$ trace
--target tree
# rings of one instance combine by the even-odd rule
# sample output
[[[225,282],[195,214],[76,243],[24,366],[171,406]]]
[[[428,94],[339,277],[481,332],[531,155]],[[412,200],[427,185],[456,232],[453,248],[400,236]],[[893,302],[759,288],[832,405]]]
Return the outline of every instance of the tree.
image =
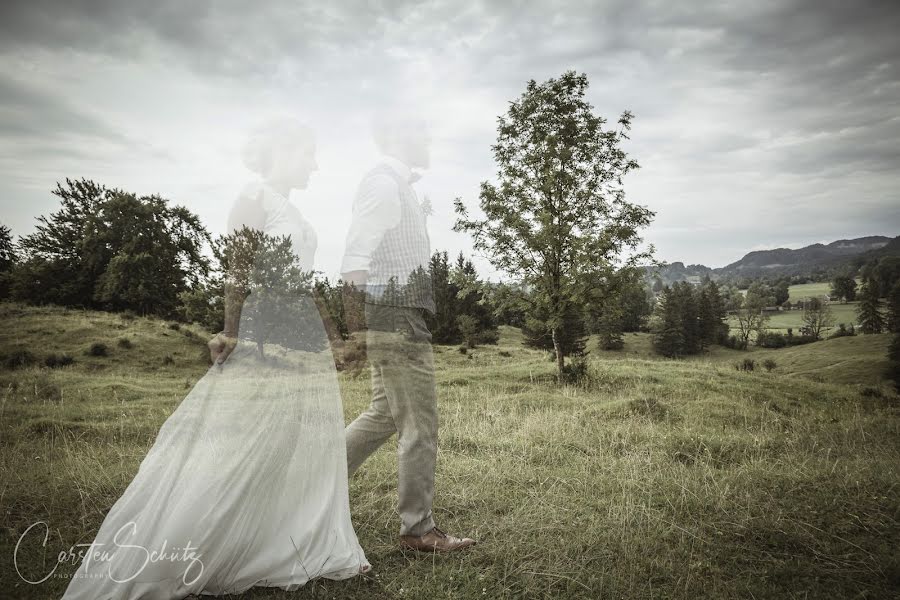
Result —
[[[6,225],[0,225],[0,299],[5,299],[9,294],[9,284],[12,271],[18,260],[16,249],[12,238],[11,231]]]
[[[888,365],[886,374],[888,378],[893,381],[897,392],[900,392],[900,334],[894,335],[888,350]]]
[[[801,328],[801,334],[812,336],[816,340],[820,340],[824,331],[833,327],[835,322],[832,309],[820,298],[814,297],[805,305],[802,317],[803,326]]]
[[[698,300],[698,315],[701,345],[702,347],[720,343],[727,337],[729,328],[726,322],[727,312],[717,284],[709,279],[700,288]]]
[[[656,352],[665,356],[674,358],[686,354],[685,336],[683,331],[681,310],[675,290],[665,285],[660,296],[660,301],[657,307],[658,319],[653,329],[653,347]]]
[[[841,299],[842,302],[854,301],[856,299],[857,285],[855,279],[847,275],[839,275],[832,280],[831,289],[831,295]]]
[[[593,108],[584,98],[589,83],[586,75],[568,71],[556,80],[552,78],[541,84],[529,80],[522,97],[511,103],[507,114],[498,118],[498,138],[492,149],[498,168],[498,183],[482,182],[479,198],[484,219],[470,218],[460,198],[455,201],[458,218],[453,229],[472,233],[475,248],[484,252],[495,267],[519,279],[529,287],[532,319],[542,314],[553,343],[559,382],[563,382],[565,353],[562,343],[565,316],[579,309],[590,285],[610,275],[620,261],[633,267],[651,258],[653,247],[622,260],[625,250],[636,250],[641,240],[638,230],[650,224],[654,212],[625,201],[622,178],[638,166],[620,146],[631,126],[632,114],[626,110],[618,120],[618,129],[604,129],[605,119],[593,114]]]
[[[184,207],[171,205],[158,196],[137,196],[118,190],[111,190],[88,180],[73,181],[67,179],[65,188],[59,184],[53,193],[61,199],[61,209],[47,217],[39,216],[36,231],[20,240],[25,259],[12,277],[12,294],[17,300],[119,310],[127,309],[169,317],[177,313],[181,293],[198,284],[209,273],[210,263],[201,250],[211,239],[197,217]]]
[[[772,287],[772,291],[774,298],[774,304],[780,306],[789,300],[789,288],[790,284],[788,280],[784,279],[779,279]]]
[[[526,291],[522,285],[515,285],[502,282],[498,283],[485,285],[486,302],[491,308],[492,314],[496,323],[520,328],[524,327],[529,304]]]
[[[860,332],[864,334],[881,333],[885,327],[885,321],[881,312],[878,285],[874,278],[867,278],[862,285],[859,294],[859,303],[857,307],[857,319]]]
[[[749,343],[750,336],[754,333],[757,333],[763,329],[768,320],[768,316],[764,314],[762,309],[765,305],[766,298],[757,293],[753,293],[749,290],[744,300],[743,304],[736,314],[740,339],[746,344]]]
[[[59,184],[51,193],[60,199],[61,208],[48,217],[40,216],[34,233],[20,239],[20,247],[24,260],[14,275],[11,284],[13,299],[36,303],[48,303],[72,306],[92,306],[94,284],[105,267],[101,260],[87,254],[84,243],[94,217],[97,213],[102,202],[111,197],[113,191],[91,181],[83,179],[78,181],[66,179],[66,186]]]
[[[294,254],[289,236],[274,236],[245,226],[220,239],[221,243],[214,245],[214,251],[222,269],[227,306],[240,306],[238,335],[256,343],[261,355],[266,344],[274,344],[287,348],[311,351],[318,351],[325,347],[328,340],[322,334],[320,312],[309,310],[313,295],[313,283],[312,272],[302,270],[299,257]]]
[[[900,280],[898,280],[891,289],[887,297],[888,311],[887,327],[888,331],[895,333],[900,333]]]

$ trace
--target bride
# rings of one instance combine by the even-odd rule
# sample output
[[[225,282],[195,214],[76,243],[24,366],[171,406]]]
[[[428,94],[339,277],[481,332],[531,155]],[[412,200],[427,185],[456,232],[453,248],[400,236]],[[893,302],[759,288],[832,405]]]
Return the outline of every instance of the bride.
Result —
[[[232,208],[228,224],[230,248],[220,249],[226,268],[225,330],[208,343],[214,363],[163,425],[131,484],[110,510],[69,585],[63,599],[178,599],[193,594],[219,595],[243,592],[256,585],[293,590],[314,578],[344,579],[371,570],[350,520],[343,416],[338,384],[324,324],[301,275],[310,272],[316,247],[316,233],[288,198],[291,188],[304,189],[316,164],[312,131],[293,119],[279,119],[258,129],[245,147],[245,164],[260,175],[260,181],[247,186]]]

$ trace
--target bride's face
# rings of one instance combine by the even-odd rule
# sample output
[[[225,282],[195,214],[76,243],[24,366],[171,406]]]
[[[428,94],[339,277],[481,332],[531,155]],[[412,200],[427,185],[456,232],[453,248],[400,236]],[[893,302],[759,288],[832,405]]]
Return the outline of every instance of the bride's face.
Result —
[[[287,144],[274,153],[272,168],[269,173],[269,179],[274,182],[279,182],[295,189],[303,189],[307,187],[311,175],[318,167],[315,158],[315,142],[309,138],[292,143]]]

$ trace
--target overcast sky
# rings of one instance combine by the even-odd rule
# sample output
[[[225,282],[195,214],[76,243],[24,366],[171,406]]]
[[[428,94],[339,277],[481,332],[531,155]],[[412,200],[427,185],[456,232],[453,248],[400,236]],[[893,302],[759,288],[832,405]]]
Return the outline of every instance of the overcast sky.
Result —
[[[432,167],[415,186],[435,207],[429,226],[433,248],[471,253],[468,237],[452,232],[454,196],[476,207],[479,182],[495,175],[490,147],[496,136],[496,119],[532,78],[540,82],[572,68],[590,77],[589,101],[612,123],[625,108],[636,114],[628,149],[642,167],[625,180],[628,198],[657,212],[645,236],[662,260],[723,266],[753,249],[793,247],[867,235],[900,235],[900,4],[896,2],[634,2],[332,2],[243,2],[220,0],[57,0],[3,1],[0,16],[0,219],[18,235],[32,232],[36,217],[59,206],[50,191],[60,179],[83,177],[141,194],[158,193],[198,213],[212,232],[224,232],[227,209],[251,174],[240,163],[240,148],[250,127],[272,114],[294,114],[317,131],[319,168],[308,188],[291,196],[319,232],[318,268],[330,275],[338,270],[355,186],[376,156],[367,128],[372,106],[394,96],[411,99],[425,108],[434,128]],[[479,259],[483,274],[496,275]]]

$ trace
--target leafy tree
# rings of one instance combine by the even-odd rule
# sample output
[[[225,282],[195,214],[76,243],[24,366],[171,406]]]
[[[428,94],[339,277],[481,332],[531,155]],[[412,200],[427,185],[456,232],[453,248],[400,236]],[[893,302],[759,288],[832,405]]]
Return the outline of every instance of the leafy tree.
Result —
[[[766,303],[767,298],[763,295],[757,292],[752,293],[748,288],[748,292],[741,307],[736,314],[739,334],[739,338],[745,346],[749,341],[751,335],[760,331],[765,328],[768,318],[762,310]]]
[[[632,115],[626,110],[618,120],[618,130],[604,129],[605,119],[596,115],[585,98],[588,76],[571,71],[540,84],[530,80],[521,98],[511,103],[507,115],[499,117],[497,142],[492,148],[498,168],[498,183],[481,182],[480,205],[484,219],[469,218],[461,199],[456,199],[457,220],[454,230],[472,233],[475,248],[484,252],[495,267],[522,280],[531,289],[532,320],[543,314],[544,328],[549,330],[556,358],[558,379],[563,383],[565,352],[563,341],[566,316],[579,310],[589,285],[613,271],[627,249],[636,249],[641,240],[637,231],[651,222],[653,212],[625,201],[622,178],[638,165],[620,147],[631,125]],[[635,254],[624,261],[626,265],[638,265],[651,257],[652,249]]]
[[[817,340],[821,338],[824,331],[833,327],[835,322],[832,309],[820,298],[814,297],[805,305],[802,317],[803,326],[801,328],[801,334],[811,336]]]
[[[130,309],[140,312],[169,316],[177,310],[179,293],[199,283],[200,279],[209,272],[209,261],[202,253],[203,244],[210,242],[209,235],[196,216],[181,206],[170,207],[160,196],[138,197],[131,194],[115,193],[100,205],[98,213],[92,218],[83,246],[88,250],[86,257],[100,266],[105,265],[95,283],[93,299],[104,307],[119,310]]]
[[[877,287],[880,292],[879,296],[885,294],[891,290],[896,282],[900,279],[900,256],[890,256],[882,256],[872,270],[872,277],[877,281]]]
[[[785,279],[779,279],[772,287],[772,292],[775,305],[781,305],[788,301],[790,296],[789,292],[790,282]]]
[[[858,297],[859,301],[857,308],[857,320],[860,332],[864,334],[881,333],[885,327],[885,321],[881,311],[877,280],[873,278],[869,278],[863,281]]]
[[[854,301],[856,299],[857,285],[855,279],[847,275],[839,275],[832,280],[831,289],[831,295],[840,298],[842,302]]]
[[[245,226],[223,237],[223,243],[214,246],[224,277],[225,302],[227,307],[237,307],[237,317],[226,315],[226,321],[240,323],[237,335],[255,342],[262,355],[266,344],[274,344],[287,348],[314,351],[325,347],[328,338],[315,334],[321,331],[321,314],[309,310],[313,298],[313,273],[301,269],[299,257],[294,254],[289,236],[273,236]]]
[[[501,282],[494,284],[485,284],[486,303],[490,306],[495,323],[520,328],[524,327],[527,316],[527,310],[529,305],[528,296],[522,285],[514,285]]]
[[[17,269],[11,283],[11,294],[15,299],[35,303],[48,303],[73,306],[92,306],[94,285],[106,266],[103,261],[88,254],[85,244],[89,231],[93,230],[92,222],[102,202],[111,197],[114,192],[87,179],[75,180],[66,179],[66,186],[59,184],[51,193],[60,199],[61,208],[48,217],[40,216],[34,233],[20,239],[20,247],[23,257],[21,268]]]
[[[88,180],[73,181],[67,179],[65,187],[58,183],[53,193],[61,199],[61,209],[47,217],[41,216],[35,232],[20,241],[25,260],[13,275],[12,296],[23,301],[101,308],[126,309],[166,316],[176,315],[181,293],[198,284],[209,271],[209,260],[202,254],[203,245],[209,242],[209,235],[197,217],[181,206],[171,206],[159,196],[140,197],[117,190],[111,190]]]

